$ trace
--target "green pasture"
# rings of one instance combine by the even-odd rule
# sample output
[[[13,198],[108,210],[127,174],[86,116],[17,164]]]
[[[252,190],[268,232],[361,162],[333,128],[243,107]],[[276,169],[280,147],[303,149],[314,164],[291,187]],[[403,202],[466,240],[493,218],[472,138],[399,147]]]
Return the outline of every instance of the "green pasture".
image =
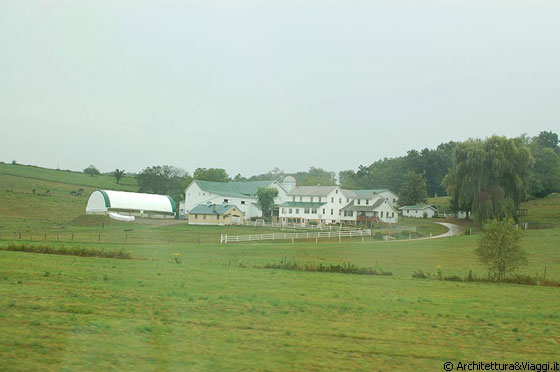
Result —
[[[554,360],[558,355],[560,323],[558,288],[478,283],[460,283],[412,279],[412,271],[419,268],[429,272],[440,264],[445,272],[464,276],[470,267],[477,274],[483,273],[471,253],[475,235],[428,241],[313,244],[198,245],[194,244],[126,245],[139,260],[84,258],[0,251],[0,362],[6,370],[341,370],[440,370],[445,361],[471,360],[532,361]],[[377,265],[394,273],[393,277],[382,277],[261,269],[262,263],[279,261],[283,255],[310,262],[339,262],[345,260],[364,266]],[[550,229],[544,240],[537,230],[524,233],[524,243],[541,247],[531,253],[529,272],[540,272],[542,265],[547,265],[549,277],[560,278],[557,245],[559,229]],[[182,263],[176,264],[172,256],[180,252]],[[111,244],[85,243],[111,249]]]
[[[124,223],[97,216],[83,215],[88,194],[98,188],[113,188],[110,180],[69,172],[0,164],[0,244],[44,244],[130,250],[134,259],[89,258],[0,251],[0,370],[66,371],[119,370],[150,371],[247,370],[266,371],[342,370],[353,371],[440,371],[445,361],[532,361],[537,362],[558,361],[560,345],[560,288],[506,284],[452,282],[411,278],[414,271],[434,272],[439,265],[445,275],[466,276],[470,269],[476,277],[486,275],[473,253],[478,234],[439,239],[383,242],[370,239],[306,241],[219,245],[219,234],[258,234],[276,230],[244,226],[228,227],[188,225],[180,221],[143,221]],[[522,231],[521,245],[528,251],[529,264],[523,273],[545,275],[550,279],[560,280],[560,227]],[[285,257],[298,262],[333,264],[348,262],[363,267],[378,267],[394,274],[389,277],[263,269],[266,263],[277,263]],[[541,202],[527,202],[530,219],[558,222],[555,196]],[[421,237],[445,232],[445,228],[429,220],[401,219],[402,224],[416,228]],[[32,195],[31,189],[50,191],[50,196]],[[85,188],[83,197],[72,196],[70,191]],[[179,252],[181,264],[173,259]]]

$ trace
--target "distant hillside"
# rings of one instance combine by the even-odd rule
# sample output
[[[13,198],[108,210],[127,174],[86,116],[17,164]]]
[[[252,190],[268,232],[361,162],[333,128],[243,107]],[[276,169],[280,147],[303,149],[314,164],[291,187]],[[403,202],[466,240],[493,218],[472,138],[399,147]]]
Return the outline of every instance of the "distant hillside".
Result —
[[[542,199],[537,199],[522,203],[521,208],[523,209],[527,209],[528,213],[526,216],[523,216],[519,219],[524,222],[544,224],[551,224],[556,226],[560,226],[560,193],[553,193]]]
[[[27,165],[16,165],[0,163],[0,175],[7,175],[41,180],[58,182],[71,185],[88,186],[97,188],[118,190],[131,191],[137,191],[137,186],[136,179],[132,177],[124,176],[121,180],[120,184],[116,184],[115,178],[107,175],[91,176],[85,174],[81,172],[77,172],[65,170],[57,170]]]
[[[137,191],[135,179],[130,177],[123,177],[121,184],[117,185],[113,177],[101,175],[92,177],[78,172],[62,171],[23,165],[0,164],[0,226],[20,227],[29,225],[46,227],[66,223],[85,213],[85,209],[89,195],[97,189],[107,189],[131,191]],[[77,196],[71,192],[80,189],[84,190],[81,196]]]

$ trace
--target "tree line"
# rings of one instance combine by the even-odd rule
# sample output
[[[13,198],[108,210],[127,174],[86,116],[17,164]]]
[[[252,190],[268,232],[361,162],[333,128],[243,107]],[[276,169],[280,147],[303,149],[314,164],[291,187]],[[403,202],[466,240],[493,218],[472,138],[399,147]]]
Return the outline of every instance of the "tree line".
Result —
[[[453,210],[468,212],[476,221],[515,216],[515,212],[521,202],[529,198],[541,198],[560,189],[560,148],[557,134],[550,131],[543,131],[536,137],[521,136],[513,138],[494,136],[484,139],[470,139],[466,141],[442,143],[434,149],[410,150],[403,156],[378,160],[368,165],[360,165],[357,170],[343,170],[338,173],[338,185],[348,189],[389,189],[398,193],[401,205],[413,204],[426,201],[427,197],[450,195]],[[337,185],[337,173],[312,166],[308,171],[289,173],[275,167],[266,173],[245,177],[240,174],[231,177],[224,168],[197,168],[192,175],[179,168],[167,165],[146,167],[136,177],[140,192],[171,195],[176,201],[184,200],[184,190],[194,179],[219,182],[237,181],[280,180],[289,175],[295,177],[298,185]],[[100,173],[93,165],[83,171],[93,176]],[[124,174],[124,170],[117,169],[113,174],[118,182]]]

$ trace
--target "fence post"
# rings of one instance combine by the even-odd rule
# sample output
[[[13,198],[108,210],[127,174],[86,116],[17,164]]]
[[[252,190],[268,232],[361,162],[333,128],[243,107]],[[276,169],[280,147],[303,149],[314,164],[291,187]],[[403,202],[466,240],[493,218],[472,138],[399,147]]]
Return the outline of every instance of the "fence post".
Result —
[[[292,239],[292,245],[294,242],[294,238],[292,236],[291,241]]]
[[[223,244],[223,234],[220,234],[220,244]]]
[[[339,229],[339,235],[338,233],[339,237],[338,235],[339,239],[339,243],[341,243],[341,232]]]
[[[363,244],[364,242],[364,237],[362,234],[361,241]]]

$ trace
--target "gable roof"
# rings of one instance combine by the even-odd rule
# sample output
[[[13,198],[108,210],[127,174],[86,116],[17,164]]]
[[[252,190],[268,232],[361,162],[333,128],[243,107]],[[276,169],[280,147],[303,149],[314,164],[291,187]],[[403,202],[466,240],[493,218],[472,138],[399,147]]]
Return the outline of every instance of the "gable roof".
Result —
[[[403,209],[414,210],[422,210],[430,208],[436,211],[436,207],[435,209],[432,205],[412,205],[410,206],[403,206],[398,209],[401,210],[405,210]]]
[[[216,204],[215,206],[216,210],[214,212],[214,206],[211,204],[200,204],[195,207],[189,211],[189,214],[204,214],[208,215],[221,214],[219,215],[225,214],[229,211],[234,208],[239,209],[235,205],[223,204]]]
[[[336,186],[297,186],[286,195],[293,196],[326,196],[330,194],[334,190],[338,187]]]
[[[274,183],[274,180],[258,181],[225,182],[218,182],[198,180],[192,182],[197,184],[201,190],[224,196],[239,197],[254,197],[260,187],[267,187]]]
[[[384,203],[387,199],[380,197],[378,197],[378,198],[373,204],[369,205],[358,205],[353,201],[341,209],[341,211],[373,211],[375,210]]]

